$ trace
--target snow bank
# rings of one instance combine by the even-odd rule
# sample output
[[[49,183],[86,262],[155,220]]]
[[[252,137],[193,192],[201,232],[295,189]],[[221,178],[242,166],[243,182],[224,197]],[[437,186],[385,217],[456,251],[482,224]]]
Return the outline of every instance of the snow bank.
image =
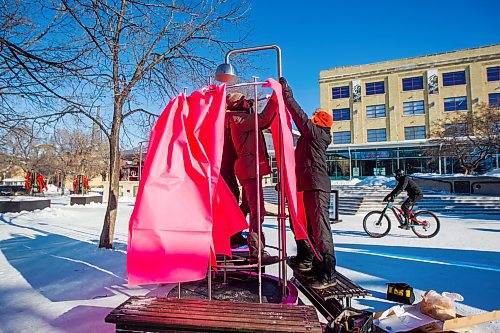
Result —
[[[382,185],[390,187],[395,186],[396,182],[393,177],[377,176],[370,176],[359,182],[355,185],[362,186],[369,186]]]
[[[482,175],[487,176],[496,177],[500,177],[500,168],[495,168],[497,169],[492,169],[491,171],[487,172],[484,174]]]
[[[414,173],[409,176],[413,176],[423,178],[445,178],[464,177],[468,177],[485,176],[496,177],[500,177],[500,169],[498,168],[497,168],[483,174],[465,175],[467,174],[460,173],[448,174],[426,173]]]
[[[334,185],[355,185],[361,181],[361,180],[357,178],[353,178],[349,180],[331,180],[331,184]]]
[[[45,192],[52,193],[56,193],[60,192],[60,188],[59,188],[56,186],[52,184],[48,184],[47,186],[48,190]]]

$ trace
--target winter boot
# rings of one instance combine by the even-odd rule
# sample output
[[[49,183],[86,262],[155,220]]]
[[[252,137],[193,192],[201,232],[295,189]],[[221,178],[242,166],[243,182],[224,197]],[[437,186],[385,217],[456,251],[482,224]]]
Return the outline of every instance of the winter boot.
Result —
[[[311,284],[311,287],[315,289],[320,289],[318,290],[324,289],[335,286],[337,283],[335,275],[335,258],[330,254],[323,254],[322,257],[323,259],[320,265],[319,273]]]
[[[305,271],[309,271],[312,269],[313,257],[313,252],[307,240],[296,240],[297,248],[297,255],[293,256],[288,259],[288,264],[292,269],[296,270]]]
[[[320,290],[332,287],[336,285],[337,283],[335,276],[329,276],[325,274],[325,275],[320,276],[312,282],[310,286],[315,289]]]
[[[244,237],[243,236],[242,232],[240,232],[235,234],[230,237],[230,247],[234,249],[242,246],[247,245],[247,239]]]
[[[258,234],[254,232],[249,232],[247,237],[249,249],[249,259],[250,263],[257,263],[258,261]],[[264,244],[261,244],[261,265],[264,266],[273,264],[279,262],[279,257],[271,255],[267,252],[263,250]]]

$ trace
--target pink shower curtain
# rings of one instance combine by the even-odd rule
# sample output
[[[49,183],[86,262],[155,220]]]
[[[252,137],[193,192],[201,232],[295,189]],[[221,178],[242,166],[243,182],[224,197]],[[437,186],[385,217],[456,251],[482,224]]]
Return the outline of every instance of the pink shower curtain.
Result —
[[[219,176],[223,142],[223,125],[225,109],[225,85],[194,92],[189,98],[184,94],[180,94],[169,103],[153,128],[135,206],[130,220],[127,259],[127,271],[128,281],[130,285],[159,283],[182,282],[203,279],[206,274],[211,248],[215,253],[230,254],[229,236],[248,227],[235,199],[227,186]]]
[[[210,255],[219,254],[231,255],[230,235],[249,227],[234,197],[220,175],[223,140],[225,104],[225,85],[215,86],[197,91],[187,97],[182,93],[169,103],[152,130],[135,206],[130,219],[127,258],[127,276],[130,285],[181,282],[203,279],[206,275]],[[275,148],[282,141],[286,168],[281,171],[284,182],[289,211],[297,239],[307,238],[305,216],[301,199],[297,198],[295,174],[295,163],[291,119],[283,101],[281,84],[270,78],[267,85],[275,91],[278,99],[278,114],[271,126]],[[282,158],[277,147],[275,151],[278,161]],[[277,137],[281,125],[281,138]]]
[[[280,83],[273,79],[267,79],[267,86],[275,91],[278,101],[278,115],[271,124],[271,129],[275,150],[275,154],[279,171],[284,182],[285,192],[290,216],[294,229],[296,240],[307,239],[307,230],[304,206],[302,200],[302,195],[298,196],[296,188],[295,165],[295,158],[293,140],[291,117],[285,106],[282,93],[282,87]],[[284,161],[283,165],[287,166],[282,170],[279,169],[281,157],[279,146],[281,141],[284,155],[283,157]],[[281,137],[278,136],[281,132]]]

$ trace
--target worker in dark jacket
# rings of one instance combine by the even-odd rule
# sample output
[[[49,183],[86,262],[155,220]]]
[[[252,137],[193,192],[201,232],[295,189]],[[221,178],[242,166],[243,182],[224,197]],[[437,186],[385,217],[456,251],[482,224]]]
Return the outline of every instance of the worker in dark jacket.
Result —
[[[270,174],[271,170],[265,142],[262,130],[269,127],[275,115],[277,108],[276,97],[270,99],[264,109],[258,116],[258,133],[255,133],[255,115],[250,112],[252,108],[252,102],[248,100],[240,93],[234,93],[227,96],[227,113],[229,116],[229,128],[237,156],[234,166],[234,170],[237,178],[242,186],[250,212],[249,233],[247,238],[249,249],[250,262],[256,262],[258,258],[259,232],[261,236],[261,265],[268,265],[279,261],[278,256],[272,256],[263,250],[265,243],[264,235],[262,232],[262,224],[264,220],[266,212],[264,206],[264,199],[262,187],[262,176]],[[258,139],[259,179],[257,179],[256,164],[256,134]],[[257,218],[258,207],[260,207],[260,222]],[[259,187],[260,201],[257,201],[257,190]]]
[[[291,89],[284,78],[279,78],[283,88],[283,95],[286,106],[301,135],[297,142],[295,153],[297,188],[298,192],[303,192],[303,199],[306,213],[308,234],[316,251],[320,255],[321,259],[314,258],[312,250],[306,240],[297,240],[297,255],[289,260],[289,264],[303,271],[312,270],[315,279],[311,286],[316,289],[323,289],[336,284],[335,271],[336,261],[329,217],[330,194],[331,190],[330,179],[327,172],[326,157],[326,151],[331,141],[330,129],[333,123],[331,115],[318,109],[310,120],[295,100]]]
[[[401,207],[404,213],[405,220],[404,225],[398,226],[404,229],[408,229],[409,214],[411,210],[415,203],[419,201],[423,198],[423,194],[420,188],[409,176],[405,175],[403,170],[397,169],[394,174],[395,178],[398,182],[396,187],[384,198],[384,202],[387,201],[392,201],[403,191],[407,191],[408,197],[404,202]]]

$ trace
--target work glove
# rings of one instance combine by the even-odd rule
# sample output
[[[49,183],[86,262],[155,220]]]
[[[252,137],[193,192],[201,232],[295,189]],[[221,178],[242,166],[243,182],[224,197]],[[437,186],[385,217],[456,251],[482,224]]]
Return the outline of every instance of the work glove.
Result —
[[[286,79],[284,77],[280,77],[279,79],[279,83],[282,85],[284,97],[287,98],[293,97],[293,93],[292,90],[288,84]]]

